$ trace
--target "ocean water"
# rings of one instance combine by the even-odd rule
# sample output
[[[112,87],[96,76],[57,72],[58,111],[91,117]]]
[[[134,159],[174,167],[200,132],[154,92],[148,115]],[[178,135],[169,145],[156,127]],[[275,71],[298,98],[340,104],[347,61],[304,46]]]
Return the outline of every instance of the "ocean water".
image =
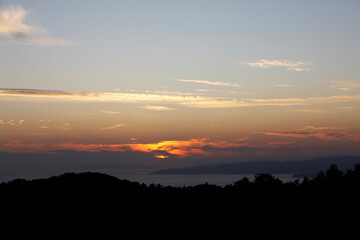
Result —
[[[228,185],[245,177],[249,178],[251,181],[254,180],[254,174],[191,174],[187,175],[175,174],[150,174],[158,169],[146,170],[111,170],[107,169],[105,170],[99,170],[99,172],[105,173],[116,177],[120,179],[126,179],[130,181],[133,181],[146,184],[146,185],[155,184],[159,184],[163,186],[171,186],[178,187],[189,186],[193,186],[206,183],[215,185],[222,186]],[[275,176],[284,182],[288,182],[293,181],[297,178],[292,178],[292,174],[274,174],[274,178]]]

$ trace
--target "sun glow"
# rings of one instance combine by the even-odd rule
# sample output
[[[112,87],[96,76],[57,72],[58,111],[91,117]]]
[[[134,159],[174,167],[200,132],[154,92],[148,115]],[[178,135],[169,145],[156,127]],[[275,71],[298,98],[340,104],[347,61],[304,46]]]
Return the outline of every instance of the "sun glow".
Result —
[[[64,150],[68,150],[94,152],[106,151],[117,152],[135,151],[140,152],[155,153],[154,157],[161,159],[169,158],[169,155],[159,154],[159,152],[163,152],[178,158],[190,157],[207,157],[216,154],[217,152],[227,148],[240,147],[249,145],[243,141],[247,139],[246,138],[235,140],[229,142],[221,141],[212,141],[206,138],[200,139],[180,140],[166,141],[162,141],[155,143],[141,144],[143,143],[125,144],[85,144],[73,143],[53,144],[49,145],[43,144],[26,144],[19,141],[13,141],[0,145],[0,150],[8,152],[54,152]]]

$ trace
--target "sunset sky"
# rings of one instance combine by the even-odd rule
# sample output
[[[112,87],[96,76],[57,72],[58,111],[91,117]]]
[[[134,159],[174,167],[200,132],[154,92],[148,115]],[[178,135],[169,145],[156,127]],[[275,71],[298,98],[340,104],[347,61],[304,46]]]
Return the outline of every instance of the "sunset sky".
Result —
[[[121,163],[151,166],[181,166],[262,159],[300,159],[341,154],[360,155],[360,1],[353,0],[281,1],[254,0],[214,1],[210,0],[174,1],[75,1],[23,0],[13,1],[0,1],[0,152],[18,154],[47,154],[51,157],[65,152],[92,153],[101,159],[101,153],[111,153]]]

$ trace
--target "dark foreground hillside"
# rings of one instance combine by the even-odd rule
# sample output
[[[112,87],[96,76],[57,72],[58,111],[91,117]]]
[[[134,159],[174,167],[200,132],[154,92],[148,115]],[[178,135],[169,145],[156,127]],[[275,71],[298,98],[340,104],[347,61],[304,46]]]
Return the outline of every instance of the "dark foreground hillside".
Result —
[[[13,237],[45,237],[50,239],[59,237],[66,238],[72,237],[87,238],[85,237],[128,239],[185,239],[192,238],[205,239],[211,237],[222,239],[241,239],[250,234],[252,237],[263,236],[313,237],[317,234],[327,235],[354,233],[360,226],[360,164],[344,173],[333,164],[326,172],[321,172],[313,179],[284,183],[269,174],[257,174],[253,183],[245,178],[225,187],[205,184],[192,187],[175,188],[141,184],[98,173],[69,173],[59,176],[31,181],[17,180],[0,184],[0,212],[1,216],[0,233]]]

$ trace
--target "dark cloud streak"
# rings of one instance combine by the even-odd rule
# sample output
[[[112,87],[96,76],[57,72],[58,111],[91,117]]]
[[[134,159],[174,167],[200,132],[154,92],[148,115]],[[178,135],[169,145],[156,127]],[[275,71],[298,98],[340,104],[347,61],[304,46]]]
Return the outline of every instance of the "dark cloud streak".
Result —
[[[50,90],[32,89],[26,89],[8,88],[0,88],[0,90],[2,93],[9,94],[30,95],[74,95],[73,93],[62,91],[54,90]]]

